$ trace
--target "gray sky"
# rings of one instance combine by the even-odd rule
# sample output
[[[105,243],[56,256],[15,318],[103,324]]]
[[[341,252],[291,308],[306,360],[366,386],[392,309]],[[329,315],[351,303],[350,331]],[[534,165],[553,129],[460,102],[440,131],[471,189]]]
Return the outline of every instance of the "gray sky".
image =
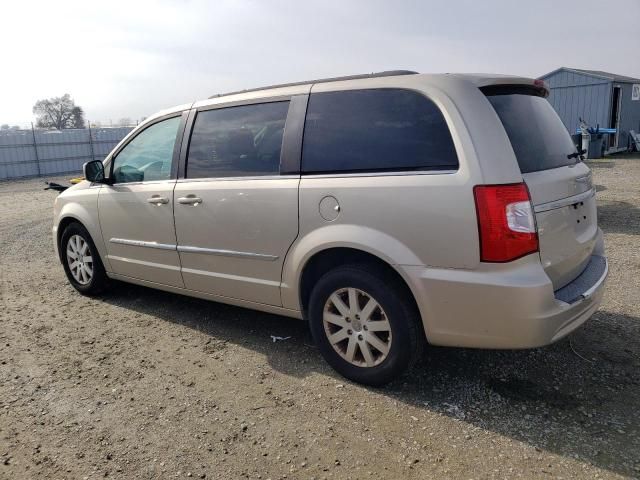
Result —
[[[3,5],[0,35],[3,73],[0,78],[0,123],[23,124],[32,120],[31,109],[36,100],[69,93],[85,110],[88,120],[115,121],[123,117],[138,118],[167,107],[227,91],[305,79],[395,69],[411,69],[423,72],[488,72],[538,76],[560,66],[604,70],[640,78],[640,0],[541,0],[523,1],[493,0],[355,1],[215,0],[170,1],[108,0],[104,1],[18,0]]]

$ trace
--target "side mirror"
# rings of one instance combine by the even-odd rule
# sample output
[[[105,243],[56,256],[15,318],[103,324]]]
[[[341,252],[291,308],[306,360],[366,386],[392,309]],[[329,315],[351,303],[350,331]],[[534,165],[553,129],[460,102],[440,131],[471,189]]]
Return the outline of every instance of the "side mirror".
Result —
[[[93,160],[84,164],[83,169],[85,179],[91,182],[102,182],[105,180],[105,176],[104,167],[101,161],[97,160]]]

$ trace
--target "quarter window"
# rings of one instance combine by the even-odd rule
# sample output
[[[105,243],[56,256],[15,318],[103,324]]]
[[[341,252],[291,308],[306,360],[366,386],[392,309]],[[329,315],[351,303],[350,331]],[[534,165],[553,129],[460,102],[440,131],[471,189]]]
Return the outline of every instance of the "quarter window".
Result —
[[[311,94],[305,124],[302,163],[302,170],[306,173],[458,169],[458,160],[451,135],[442,113],[437,106],[423,95],[410,90],[398,89],[368,89]]]
[[[181,118],[175,117],[153,124],[141,132],[122,149],[114,159],[113,170],[113,178],[115,183],[122,183],[161,180],[166,180],[170,178],[174,147]]]
[[[270,175],[279,174],[280,158],[283,134],[289,105],[289,101],[221,108],[199,112],[194,125],[189,148],[186,171],[186,178],[205,178]]]

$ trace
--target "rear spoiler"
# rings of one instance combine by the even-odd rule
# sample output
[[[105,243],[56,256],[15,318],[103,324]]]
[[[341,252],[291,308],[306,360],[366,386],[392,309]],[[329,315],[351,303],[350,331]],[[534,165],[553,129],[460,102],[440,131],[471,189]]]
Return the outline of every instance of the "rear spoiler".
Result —
[[[542,97],[543,98],[547,98],[549,94],[549,89],[545,82],[536,79],[532,85],[518,84],[497,84],[480,87],[480,89],[486,96],[504,95],[517,94]]]

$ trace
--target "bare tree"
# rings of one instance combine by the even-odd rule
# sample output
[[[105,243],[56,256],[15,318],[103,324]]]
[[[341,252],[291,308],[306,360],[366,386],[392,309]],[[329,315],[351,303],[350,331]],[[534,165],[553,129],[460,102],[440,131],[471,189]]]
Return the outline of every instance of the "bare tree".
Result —
[[[33,113],[37,116],[37,121],[36,125],[40,128],[53,128],[59,130],[69,128],[84,128],[84,112],[82,108],[76,105],[69,94],[65,94],[61,97],[54,97],[37,101],[33,108]]]
[[[127,127],[125,126],[130,126],[133,124],[131,118],[127,117],[122,117],[118,122],[118,126]]]
[[[72,111],[73,115],[72,129],[73,128],[85,128],[84,112],[82,108],[78,106],[75,106]]]

